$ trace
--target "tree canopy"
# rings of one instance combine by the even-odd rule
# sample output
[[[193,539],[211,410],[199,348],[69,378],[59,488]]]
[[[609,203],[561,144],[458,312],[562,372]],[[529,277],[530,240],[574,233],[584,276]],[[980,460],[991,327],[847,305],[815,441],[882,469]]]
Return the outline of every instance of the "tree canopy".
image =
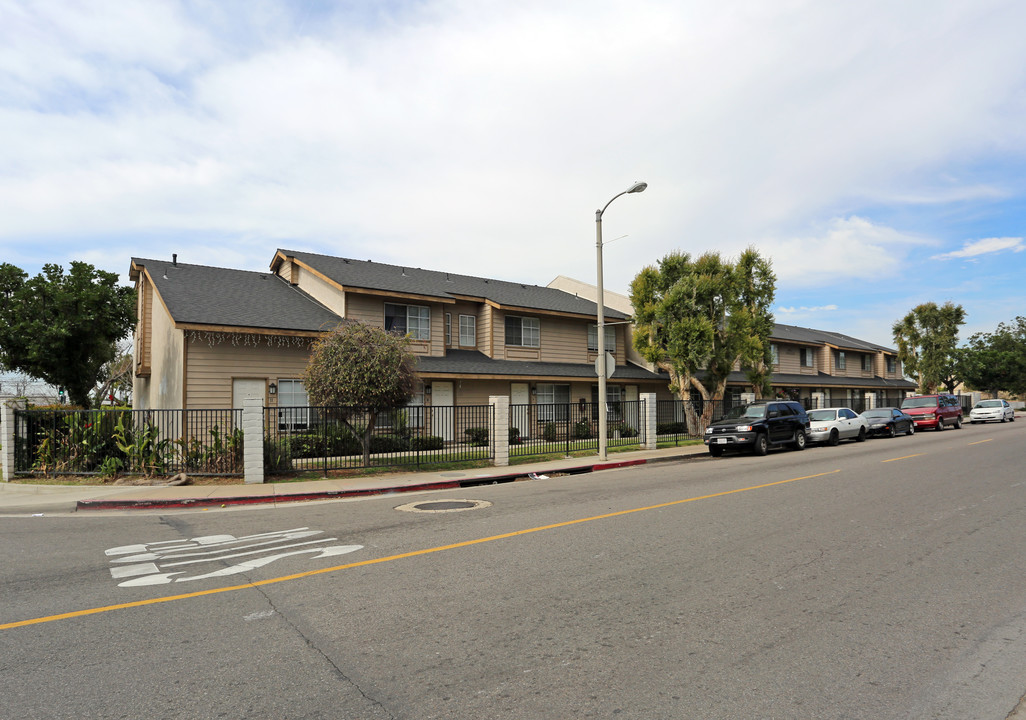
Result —
[[[0,264],[0,362],[7,367],[67,389],[71,403],[85,407],[90,405],[89,394],[97,384],[103,365],[114,358],[117,342],[131,332],[135,319],[135,293],[133,287],[119,286],[117,273],[99,270],[85,262],[72,262],[68,274],[57,264],[46,264],[39,275],[31,278],[22,269],[7,263]]]
[[[955,305],[949,301],[939,307],[934,301],[918,305],[892,327],[893,336],[898,348],[898,357],[907,376],[917,378],[919,392],[929,394],[935,393],[941,384],[946,385],[949,392],[953,392],[958,380],[954,369],[959,328],[965,321],[966,314],[961,305]]]
[[[413,396],[415,385],[415,357],[411,351],[407,337],[358,322],[345,322],[315,343],[303,379],[309,398],[314,405],[336,408],[343,423],[363,439],[364,462],[369,465],[370,441],[378,412],[404,406]],[[353,414],[366,418],[366,425],[360,429],[349,420]]]
[[[728,377],[737,364],[746,369],[754,390],[760,395],[770,383],[770,337],[774,324],[770,309],[775,293],[775,277],[770,263],[753,248],[747,248],[734,263],[711,251],[693,260],[688,253],[674,252],[664,257],[657,265],[644,268],[631,283],[631,300],[635,315],[635,347],[645,359],[668,372],[672,389],[687,404],[694,389],[705,401],[722,398]],[[707,424],[712,412],[712,405],[706,402],[700,425]]]
[[[1005,391],[1019,397],[1026,395],[1026,317],[1020,316],[1012,323],[1000,323],[994,333],[976,333],[970,337],[966,346],[958,350],[956,357],[956,367],[959,378],[971,389],[989,392],[995,394]]]

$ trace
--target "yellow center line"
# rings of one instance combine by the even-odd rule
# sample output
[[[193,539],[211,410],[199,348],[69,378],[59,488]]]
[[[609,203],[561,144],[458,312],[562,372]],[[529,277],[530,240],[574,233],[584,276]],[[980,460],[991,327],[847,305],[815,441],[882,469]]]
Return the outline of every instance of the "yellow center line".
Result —
[[[4,630],[124,609],[152,605],[259,587],[329,573],[388,562],[490,542],[573,525],[658,509],[796,482],[841,473],[840,469],[827,472],[768,483],[643,507],[619,511],[511,532],[378,558],[307,571],[245,584],[105,606],[0,624],[0,630]]]
[[[970,446],[973,445],[990,442],[993,441],[993,437],[988,439],[982,440],[969,443]]]
[[[925,455],[925,453],[915,454],[911,455],[894,458],[882,461],[883,462],[890,462],[908,459],[918,457]]]

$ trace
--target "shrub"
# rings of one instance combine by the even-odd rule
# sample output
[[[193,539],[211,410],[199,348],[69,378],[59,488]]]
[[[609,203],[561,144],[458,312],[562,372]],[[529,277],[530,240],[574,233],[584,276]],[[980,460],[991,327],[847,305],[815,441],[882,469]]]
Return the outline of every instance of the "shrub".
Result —
[[[585,419],[581,419],[574,424],[573,431],[573,437],[576,439],[586,439],[591,437],[591,425],[589,421]]]
[[[410,441],[410,449],[416,451],[441,450],[444,446],[444,441],[442,437],[438,436],[424,436],[420,437],[413,437]]]
[[[554,422],[547,422],[543,429],[543,437],[545,441],[550,442],[556,441],[558,434],[558,425]]]
[[[639,430],[630,425],[626,424],[622,424],[620,427],[620,436],[623,438],[633,438],[639,436]]]
[[[470,444],[474,446],[484,446],[488,444],[489,438],[489,431],[487,427],[474,427],[465,429],[464,433],[468,436]]]
[[[409,450],[409,441],[397,435],[380,435],[371,437],[370,448],[370,453],[394,453]]]
[[[687,426],[686,422],[681,421],[679,422],[657,423],[657,435],[680,435],[687,434]]]
[[[264,439],[263,451],[264,457],[264,468],[267,473],[280,473],[292,471],[292,464],[289,449],[289,444],[281,444],[275,442],[276,438],[272,436]]]
[[[509,444],[514,445],[521,444],[520,432],[518,428],[512,427],[509,431]]]

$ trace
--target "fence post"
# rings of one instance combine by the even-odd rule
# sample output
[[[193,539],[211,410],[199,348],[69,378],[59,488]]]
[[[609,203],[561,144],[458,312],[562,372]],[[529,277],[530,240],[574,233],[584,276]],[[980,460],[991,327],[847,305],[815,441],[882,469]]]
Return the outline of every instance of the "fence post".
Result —
[[[506,396],[489,396],[489,405],[493,408],[494,426],[489,435],[494,466],[509,466],[509,460],[510,397]]]
[[[246,484],[257,483],[264,483],[264,422],[263,397],[245,398],[243,403],[242,424],[244,436],[244,480]]]
[[[655,450],[657,447],[657,397],[656,393],[644,393],[640,395],[640,400],[642,404],[642,416],[641,421],[644,427],[644,438],[643,449],[648,450]]]
[[[0,406],[0,470],[3,482],[9,482],[13,480],[15,467],[15,436],[14,405],[15,401],[1,401]]]

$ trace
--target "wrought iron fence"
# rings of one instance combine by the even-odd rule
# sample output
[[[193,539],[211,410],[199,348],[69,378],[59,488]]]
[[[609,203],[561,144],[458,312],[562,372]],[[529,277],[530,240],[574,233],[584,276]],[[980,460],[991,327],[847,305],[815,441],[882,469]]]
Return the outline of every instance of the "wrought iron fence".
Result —
[[[48,410],[16,410],[14,416],[15,472],[21,474],[54,474],[115,476],[122,473],[169,474],[184,472],[195,475],[242,475],[243,437],[241,427],[241,410],[144,410],[116,409],[90,410]]]
[[[581,402],[575,403],[537,404],[514,404],[510,406],[510,458],[558,453],[568,455],[575,451],[598,450],[598,423],[599,403]],[[644,400],[607,402],[607,447],[635,446],[645,442]]]
[[[264,466],[268,473],[339,470],[365,467],[414,466],[475,460],[491,460],[493,456],[489,440],[494,428],[494,408],[486,406],[414,406],[376,413],[370,433],[366,432],[372,414],[364,408],[316,407],[287,407],[265,408],[264,433]]]
[[[729,398],[725,400],[702,401],[700,398],[687,403],[678,399],[657,401],[656,420],[657,442],[678,444],[685,441],[700,439],[704,438],[704,428],[710,422],[720,418],[732,407],[742,403]]]

